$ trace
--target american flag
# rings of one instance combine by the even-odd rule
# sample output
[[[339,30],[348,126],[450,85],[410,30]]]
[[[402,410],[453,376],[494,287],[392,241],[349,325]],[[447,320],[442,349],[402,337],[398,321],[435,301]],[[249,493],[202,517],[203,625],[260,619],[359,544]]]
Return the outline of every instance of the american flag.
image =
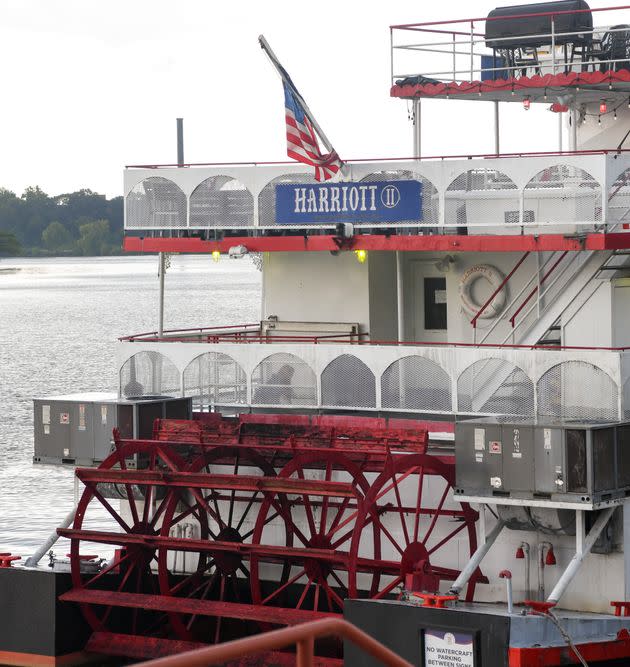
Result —
[[[290,158],[315,167],[315,177],[317,181],[330,179],[340,170],[342,163],[335,150],[327,154],[322,154],[314,131],[298,98],[287,82],[283,81],[285,100],[286,130],[287,136],[287,154]]]

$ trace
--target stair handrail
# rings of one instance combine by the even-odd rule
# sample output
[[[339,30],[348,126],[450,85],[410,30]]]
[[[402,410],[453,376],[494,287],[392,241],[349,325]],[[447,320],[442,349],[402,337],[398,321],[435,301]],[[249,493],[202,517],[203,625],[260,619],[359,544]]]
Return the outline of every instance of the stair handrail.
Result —
[[[543,299],[547,296],[551,289],[555,286],[565,273],[574,263],[581,253],[576,252],[570,259],[561,269],[559,274],[555,276],[551,283],[540,293],[539,299]],[[502,343],[505,343],[509,338],[513,337],[514,333],[526,322],[527,318],[536,306],[536,302],[529,307],[529,308],[521,319],[518,324],[514,325],[510,333],[503,339]],[[594,251],[590,251],[587,256],[586,260],[580,265],[583,266],[590,258]]]
[[[528,280],[505,308],[503,313],[507,314],[521,296],[536,279],[537,275],[541,269],[543,272],[551,262],[556,254],[555,250],[545,261],[538,271]],[[485,342],[500,322],[504,321],[506,317],[497,317],[491,326],[486,331],[484,335],[477,344],[481,344]]]
[[[535,294],[539,291],[540,287],[555,270],[568,253],[568,251],[564,251],[547,272],[543,274],[543,275],[539,282],[512,315],[509,320],[514,329],[516,318]]]
[[[508,282],[529,255],[531,251],[526,251],[516,264],[499,285],[470,321],[474,329],[476,329],[477,321]]]
[[[340,618],[325,618],[232,641],[140,663],[144,667],[203,667],[222,664],[251,655],[296,645],[296,667],[309,667],[313,665],[315,639],[326,636],[337,636],[350,641],[384,664],[393,667],[413,667],[410,663],[352,624]]]

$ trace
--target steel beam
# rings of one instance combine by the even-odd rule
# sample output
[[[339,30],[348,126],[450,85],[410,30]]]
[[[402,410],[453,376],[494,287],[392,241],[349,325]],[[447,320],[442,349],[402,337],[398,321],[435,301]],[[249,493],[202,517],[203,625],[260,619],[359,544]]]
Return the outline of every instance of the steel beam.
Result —
[[[620,233],[589,233],[584,236],[571,236],[559,234],[528,234],[526,227],[524,235],[471,235],[467,236],[453,235],[424,235],[420,236],[398,235],[358,235],[353,238],[352,250],[383,251],[463,252],[514,252],[537,251],[571,251],[621,249],[630,249],[630,234]],[[303,236],[303,235],[279,237],[231,237],[222,241],[208,241],[198,238],[159,238],[128,236],[124,238],[123,249],[128,252],[153,253],[159,252],[210,253],[217,250],[226,254],[233,245],[245,245],[250,252],[278,252],[339,251],[334,235]]]
[[[337,617],[337,614],[299,609],[294,609],[210,600],[114,591],[81,589],[73,589],[60,596],[60,600],[82,604],[131,608],[170,613],[190,614],[266,622],[281,625],[293,625],[323,618]]]
[[[358,494],[351,483],[317,480],[243,475],[145,470],[121,470],[85,468],[78,468],[75,475],[86,484],[110,483],[172,487],[183,488],[196,488],[269,492],[354,498]]]

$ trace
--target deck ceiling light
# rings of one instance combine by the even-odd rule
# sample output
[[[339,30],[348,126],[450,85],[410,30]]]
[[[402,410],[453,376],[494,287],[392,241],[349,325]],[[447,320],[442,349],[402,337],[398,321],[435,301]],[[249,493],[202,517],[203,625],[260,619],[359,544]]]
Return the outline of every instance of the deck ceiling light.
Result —
[[[603,100],[600,102],[599,109],[600,113],[603,114],[607,113],[607,104],[605,100]]]
[[[367,251],[362,249],[361,249],[354,251],[358,262],[362,264],[366,262],[367,256]]]
[[[219,250],[215,250],[213,251],[212,251],[211,255],[214,262],[219,262],[219,261],[221,257],[221,253]]]

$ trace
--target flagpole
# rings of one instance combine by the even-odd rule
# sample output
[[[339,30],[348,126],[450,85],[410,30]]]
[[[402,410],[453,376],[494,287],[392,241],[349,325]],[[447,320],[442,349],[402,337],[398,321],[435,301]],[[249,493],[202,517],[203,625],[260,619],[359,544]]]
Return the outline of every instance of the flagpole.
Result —
[[[333,147],[314,117],[303,98],[297,90],[294,84],[285,77],[286,72],[279,62],[277,58],[264,36],[260,35],[258,39],[260,45],[279,74],[281,78],[291,89],[298,99],[310,123],[320,138],[326,149],[330,153],[334,151]]]

